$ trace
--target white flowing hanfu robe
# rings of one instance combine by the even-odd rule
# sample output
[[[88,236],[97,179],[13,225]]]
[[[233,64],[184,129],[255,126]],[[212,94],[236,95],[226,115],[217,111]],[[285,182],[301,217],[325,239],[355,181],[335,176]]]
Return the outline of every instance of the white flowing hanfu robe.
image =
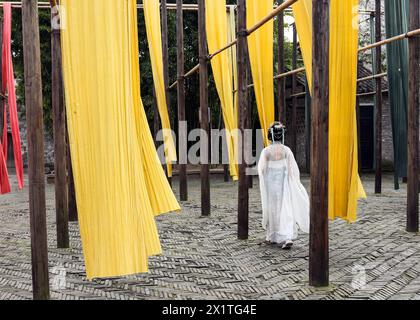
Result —
[[[305,233],[309,233],[309,198],[308,194],[300,180],[300,172],[292,151],[287,147],[280,143],[274,143],[263,150],[259,162],[258,167],[263,213],[263,219],[262,223],[263,227],[267,232],[266,240],[273,243],[282,243],[286,241],[297,239],[299,230]]]

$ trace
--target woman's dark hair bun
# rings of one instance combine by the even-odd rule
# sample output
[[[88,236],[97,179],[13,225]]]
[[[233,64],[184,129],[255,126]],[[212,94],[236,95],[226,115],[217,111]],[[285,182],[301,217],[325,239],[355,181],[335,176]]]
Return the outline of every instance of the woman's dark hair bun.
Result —
[[[274,122],[270,127],[268,131],[268,139],[272,142],[281,142],[283,141],[286,129],[284,125],[279,122]]]

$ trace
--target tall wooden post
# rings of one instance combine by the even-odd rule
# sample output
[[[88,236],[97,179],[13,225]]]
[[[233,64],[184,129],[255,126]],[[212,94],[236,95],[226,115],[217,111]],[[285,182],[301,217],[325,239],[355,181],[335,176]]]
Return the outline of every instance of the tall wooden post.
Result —
[[[47,242],[46,211],[44,161],[43,103],[42,94],[41,65],[38,12],[38,1],[30,0],[22,0],[22,19],[24,58],[24,74],[27,127],[28,155],[29,168],[28,172],[29,178],[29,197],[31,241],[33,296],[35,300],[49,299],[48,251]]]
[[[317,287],[328,286],[329,282],[328,215],[328,135],[329,127],[328,123],[329,119],[329,0],[313,0],[313,88],[312,111],[312,132],[311,137],[312,141],[311,152],[311,191],[310,200],[311,214],[310,221],[309,280],[311,285]]]
[[[285,61],[284,38],[284,12],[281,12],[278,16],[278,74],[281,74],[285,72]],[[286,118],[285,117],[286,110],[285,105],[285,78],[283,77],[278,79],[277,83],[278,87],[278,118],[280,122],[285,123]],[[279,0],[279,5],[283,4],[283,0]]]
[[[419,119],[420,97],[420,36],[409,38],[409,86],[408,109],[408,172],[407,191],[408,195],[407,206],[407,232],[419,232]],[[409,30],[415,30],[420,28],[420,17],[419,19],[420,6],[419,1],[410,1],[410,15]]]
[[[68,134],[68,130],[66,134],[67,136],[67,164],[68,186],[68,203],[69,217],[69,221],[74,222],[78,221],[77,201],[76,200],[75,186],[74,181],[73,171],[69,141]]]
[[[185,80],[184,76],[185,70],[184,38],[183,9],[183,0],[177,0],[177,79],[178,83],[177,86],[178,108],[178,119],[179,123],[186,123],[185,102]],[[182,159],[181,152],[187,150],[187,135],[183,130],[179,130],[178,140],[179,138],[180,152],[179,176],[180,190],[180,201],[188,201],[188,191],[187,168],[187,159]]]
[[[238,41],[237,45],[238,81],[238,130],[244,139],[243,134],[247,124],[248,107],[247,100],[247,84],[246,80],[247,66],[247,59],[246,8],[246,0],[238,0],[238,5],[237,9],[238,15],[238,33],[237,37]],[[248,179],[246,173],[247,165],[245,161],[245,149],[246,141],[243,141],[242,146],[240,146],[239,155],[240,162],[239,165],[238,201],[238,238],[242,240],[248,239],[249,227],[249,200]]]
[[[376,100],[375,129],[376,133],[375,154],[375,193],[379,195],[382,191],[382,81],[381,77],[377,77],[375,83],[376,81]],[[375,0],[375,41],[377,42],[381,41],[382,36],[381,29],[381,0]],[[381,45],[376,48],[375,60],[376,70],[377,74],[380,74],[382,69],[382,54]]]
[[[297,103],[298,101],[296,96],[293,96],[292,101],[292,106],[291,137],[291,149],[297,157]],[[293,40],[292,63],[292,70],[297,69],[297,35],[296,22],[293,26]],[[297,74],[292,74],[292,95],[295,95],[297,92]]]
[[[154,114],[153,121],[153,125],[154,137],[155,147],[158,148],[159,146],[159,144],[157,140],[160,127],[160,119],[157,102],[156,92],[154,87],[154,85],[152,89],[153,97],[153,110]]]
[[[167,20],[168,16],[167,11],[167,0],[161,0],[161,18],[162,40],[163,62],[164,80],[165,90],[166,102],[169,116],[171,124],[171,128],[174,129],[174,124],[172,118],[170,103],[169,77],[169,64],[168,41],[168,27]],[[168,176],[169,183],[172,184],[172,178]]]
[[[229,165],[225,165],[227,164],[223,165],[223,170],[224,182],[230,182],[230,178]]]
[[[199,67],[200,89],[200,119],[202,134],[206,136],[201,136],[201,146],[200,150],[201,164],[201,207],[202,215],[206,216],[210,215],[210,186],[209,163],[209,152],[208,139],[210,135],[209,125],[208,98],[208,68],[206,28],[205,11],[205,0],[198,0],[199,48]]]
[[[52,101],[53,115],[54,149],[55,163],[54,167],[55,179],[55,193],[56,215],[57,239],[57,244],[58,248],[69,248],[69,222],[68,199],[67,172],[67,152],[66,129],[66,117],[64,103],[63,81],[62,74],[62,59],[61,44],[60,40],[61,36],[60,30],[54,22],[58,14],[58,9],[54,5],[51,15],[52,20],[51,27],[52,29],[51,38],[52,79]]]
[[[253,130],[252,117],[253,108],[252,103],[252,98],[253,90],[247,89],[247,108],[246,125],[246,129]],[[247,67],[246,80],[248,85],[253,84],[252,72],[251,68],[250,59],[246,59]],[[253,151],[252,138],[251,141],[247,141],[246,146],[245,152],[251,157]],[[253,180],[253,175],[249,173],[248,178],[248,189],[252,189],[254,184]],[[247,168],[251,169],[255,167],[255,163],[249,163]],[[245,57],[249,57],[248,45],[247,48]]]

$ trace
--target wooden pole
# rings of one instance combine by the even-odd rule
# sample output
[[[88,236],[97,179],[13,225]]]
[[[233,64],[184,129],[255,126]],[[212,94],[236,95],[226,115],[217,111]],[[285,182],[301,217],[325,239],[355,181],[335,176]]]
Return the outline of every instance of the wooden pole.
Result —
[[[278,6],[260,21],[250,28],[246,30],[248,36],[250,35],[278,15],[278,14],[282,12],[293,5],[293,4],[297,2],[299,0],[287,0]]]
[[[208,73],[207,44],[206,31],[205,8],[205,0],[198,0],[199,47],[199,66],[200,88],[200,108],[201,120],[200,118],[202,134],[206,137],[201,137],[201,146],[200,150],[201,164],[201,194],[202,216],[209,216],[211,211],[210,206],[210,187],[209,164],[209,148],[208,143],[209,131],[208,92]]]
[[[296,96],[293,96],[292,100],[292,104],[291,139],[291,149],[293,153],[297,156],[297,104],[298,100]],[[297,69],[297,34],[296,23],[293,26],[293,38],[292,61],[292,69],[295,70]],[[296,74],[292,74],[292,95],[295,95],[297,90],[297,78]]]
[[[309,275],[309,280],[311,285],[317,287],[328,286],[329,282],[328,217],[328,135],[329,127],[328,123],[329,119],[329,0],[313,0],[313,80],[312,119],[312,132],[311,137],[312,141],[311,152],[311,194],[310,198],[311,214],[310,224]]]
[[[78,214],[76,196],[75,188],[73,171],[69,138],[68,132],[68,128],[65,124],[66,148],[66,154],[67,176],[67,194],[68,206],[67,204],[68,212],[68,217],[69,221],[74,222],[78,222]],[[57,4],[57,0],[50,0],[50,6],[54,8]],[[66,109],[65,96],[63,93],[63,99],[64,113],[66,118]],[[60,62],[59,60],[61,71],[62,69],[62,56]],[[61,49],[61,42],[60,44],[60,51]],[[62,77],[62,70],[61,72],[61,79]]]
[[[182,0],[177,0],[177,78],[178,84],[177,88],[178,106],[178,119],[179,123],[186,123],[185,102],[185,80],[184,76],[185,68],[184,37],[184,31],[183,12],[182,8],[183,2]],[[185,161],[180,161],[179,167],[180,198],[181,201],[188,201],[188,188],[187,169],[186,158]],[[183,145],[186,152],[187,142],[187,136],[183,130],[179,130],[179,146]],[[180,146],[180,152],[182,152],[181,148]],[[181,153],[180,155],[180,159],[181,160]]]
[[[238,33],[237,37],[238,41],[237,49],[238,77],[238,131],[243,135],[247,122],[248,109],[247,100],[247,84],[246,80],[247,64],[247,48],[246,15],[246,0],[238,0],[238,5],[237,9],[238,15]],[[245,161],[245,150],[244,148],[247,142],[243,141],[239,151],[239,172],[238,195],[238,238],[242,240],[248,239],[249,227],[249,200],[248,179],[246,173],[247,165]]]
[[[154,85],[152,89],[153,91],[153,113],[154,111],[153,123],[154,137],[155,147],[158,148],[159,146],[157,139],[160,127],[160,121],[158,107],[157,103],[156,92],[154,87]]]
[[[55,181],[56,226],[57,228],[57,244],[58,248],[69,248],[69,222],[68,199],[67,172],[67,153],[66,130],[66,119],[64,103],[64,97],[62,71],[62,67],[61,34],[60,29],[52,23],[58,14],[57,8],[53,6],[51,15],[52,21],[51,26],[52,30],[51,35],[51,41],[52,77],[52,99],[53,117],[54,149],[55,163],[54,167]]]
[[[285,61],[284,38],[284,12],[281,12],[278,16],[278,74],[283,74],[285,71]],[[286,118],[285,117],[285,78],[277,78],[278,92],[278,118],[281,123],[285,123]],[[284,0],[280,0],[278,4],[282,4]]]
[[[399,35],[377,42],[374,43],[358,49],[359,53],[364,52],[371,49],[376,47],[381,46],[397,41],[409,38],[415,37],[419,35],[420,35],[420,29],[416,29],[400,35]]]
[[[382,191],[382,82],[381,77],[375,78],[376,88],[376,95],[375,100],[376,104],[375,123],[376,138],[375,147],[375,193],[379,195]],[[375,41],[380,43],[382,34],[381,31],[381,0],[375,0]],[[376,73],[379,74],[381,73],[382,65],[382,51],[379,45],[376,49],[375,59],[376,69]]]
[[[420,36],[409,38],[409,86],[408,109],[408,169],[407,192],[407,232],[419,232],[419,118],[420,96]],[[411,1],[410,2],[410,30],[420,28],[420,17],[419,19],[420,6],[419,1]]]
[[[48,249],[47,244],[46,209],[45,190],[44,157],[43,104],[42,93],[41,64],[38,13],[37,5],[38,1],[30,0],[22,0],[22,21],[24,56],[25,103],[26,107],[28,151],[28,156],[29,168],[28,172],[29,180],[29,197],[31,241],[33,296],[35,300],[40,300],[49,299]]]
[[[167,10],[167,0],[161,0],[161,18],[162,40],[162,49],[164,80],[165,89],[166,103],[170,120],[172,130],[174,127],[174,125],[171,114],[170,98],[169,83],[169,64],[168,41],[168,26],[167,21],[168,17]],[[168,176],[168,181],[172,186],[172,178]]]
[[[78,214],[76,196],[74,180],[72,162],[71,157],[71,153],[68,135],[68,127],[66,132],[67,148],[67,164],[68,186],[68,203],[69,217],[69,221],[74,222],[78,221]]]
[[[251,130],[253,129],[252,118],[252,114],[253,110],[252,105],[252,98],[251,98],[253,93],[252,90],[247,90],[247,108],[246,125],[246,129],[250,129]],[[247,84],[249,84],[253,82],[251,65],[250,63],[250,59],[246,59],[247,66],[247,70],[246,77]],[[251,156],[253,151],[252,138],[251,141],[247,141],[245,152],[249,155]],[[252,189],[254,184],[253,181],[253,175],[249,173],[248,178],[248,189]],[[247,168],[252,169],[255,165],[255,163],[249,163]],[[248,45],[247,47],[246,53],[245,57],[249,57]]]

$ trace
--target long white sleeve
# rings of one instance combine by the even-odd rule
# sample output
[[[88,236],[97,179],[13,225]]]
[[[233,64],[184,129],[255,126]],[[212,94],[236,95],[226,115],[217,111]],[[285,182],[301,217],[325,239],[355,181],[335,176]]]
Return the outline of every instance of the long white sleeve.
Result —
[[[266,149],[264,149],[261,154],[260,159],[258,165],[258,170],[260,185],[261,198],[262,206],[262,210],[263,214],[262,223],[263,228],[266,229],[268,224],[268,212],[267,214],[268,207],[268,203],[267,192],[265,182],[265,177],[268,161],[267,163]]]
[[[293,214],[296,222],[301,230],[306,233],[309,233],[310,223],[310,212],[309,214],[310,206],[309,197],[307,192],[300,180],[300,171],[294,156],[291,150],[286,147],[286,155],[288,164],[289,176],[289,181],[291,200],[293,210]]]

